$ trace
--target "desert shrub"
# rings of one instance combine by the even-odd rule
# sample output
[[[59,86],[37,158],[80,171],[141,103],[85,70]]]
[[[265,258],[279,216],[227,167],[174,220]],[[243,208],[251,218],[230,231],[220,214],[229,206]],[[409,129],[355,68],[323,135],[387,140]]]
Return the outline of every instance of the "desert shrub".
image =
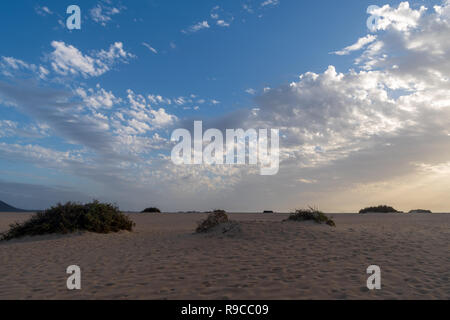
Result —
[[[141,213],[161,213],[160,209],[159,209],[155,207],[152,207],[144,209]]]
[[[206,214],[215,213],[226,213],[226,211],[221,209],[214,209],[216,210],[209,211],[205,211],[202,213],[208,213]]]
[[[117,232],[121,230],[133,231],[134,223],[115,206],[115,205],[93,201],[92,203],[82,204],[69,202],[65,204],[59,204],[44,211],[37,213],[25,222],[12,224],[9,231],[1,235],[1,240],[9,240],[26,236],[33,236],[49,234],[66,234],[78,231],[85,231],[99,233],[104,233]]]
[[[201,222],[199,224],[196,230],[197,233],[205,233],[209,231],[220,224],[229,222],[229,220],[227,214],[222,210],[215,210],[214,212],[209,214],[207,218]]]
[[[398,213],[399,211],[390,206],[384,205],[379,205],[381,206],[373,207],[368,207],[360,210],[359,212],[360,214],[369,213]]]
[[[324,223],[330,226],[335,227],[336,225],[334,221],[322,212],[314,208],[310,207],[307,209],[299,209],[295,210],[295,212],[291,214],[287,220],[290,221],[306,221],[310,220],[320,224]]]
[[[432,213],[432,211],[430,210],[418,209],[413,210],[409,211],[409,213],[414,213],[412,214],[417,213]]]

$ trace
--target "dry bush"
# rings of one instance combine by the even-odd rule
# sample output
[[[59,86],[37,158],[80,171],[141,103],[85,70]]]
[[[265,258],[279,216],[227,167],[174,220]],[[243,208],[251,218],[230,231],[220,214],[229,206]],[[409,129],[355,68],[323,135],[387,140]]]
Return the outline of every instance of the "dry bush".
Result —
[[[12,224],[9,231],[1,235],[1,240],[9,240],[26,236],[33,236],[49,234],[63,234],[72,233],[78,231],[85,231],[99,233],[103,233],[118,232],[122,230],[132,231],[134,226],[134,222],[130,220],[128,216],[124,215],[115,205],[94,201],[93,203],[81,204],[69,202],[65,204],[60,204],[42,212],[38,212],[25,222]]]
[[[310,220],[320,224],[325,223],[330,226],[335,227],[336,225],[334,221],[330,218],[326,216],[323,212],[319,211],[315,208],[310,207],[307,209],[299,209],[295,210],[295,212],[291,214],[287,220],[290,221],[308,221]]]
[[[214,212],[209,214],[207,218],[201,222],[199,224],[196,230],[197,233],[205,233],[209,231],[219,225],[224,223],[228,223],[229,221],[228,217],[224,210],[215,210]]]

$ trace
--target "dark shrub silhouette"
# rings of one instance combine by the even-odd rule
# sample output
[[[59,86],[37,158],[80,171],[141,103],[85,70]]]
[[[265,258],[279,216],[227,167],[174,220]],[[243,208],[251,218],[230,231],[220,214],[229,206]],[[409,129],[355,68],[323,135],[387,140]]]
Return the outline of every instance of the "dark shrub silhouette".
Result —
[[[9,240],[26,236],[33,236],[49,234],[66,234],[78,231],[85,231],[99,233],[104,233],[117,232],[121,230],[125,230],[132,231],[134,224],[129,218],[120,211],[115,205],[94,201],[93,203],[81,204],[69,202],[65,204],[60,204],[44,211],[37,213],[25,222],[12,224],[9,231],[1,235],[1,240]]]
[[[141,213],[161,213],[160,209],[159,209],[155,207],[152,207],[144,209]]]
[[[326,216],[323,212],[319,211],[314,208],[310,207],[307,209],[298,209],[293,213],[291,214],[287,220],[288,221],[306,221],[310,220],[314,221],[319,224],[325,223],[330,226],[335,227],[336,225],[334,221],[330,218]]]
[[[215,210],[214,212],[209,214],[207,218],[204,221],[200,222],[196,230],[197,233],[205,233],[209,231],[215,227],[223,223],[228,223],[229,221],[228,217],[224,210]]]
[[[413,210],[409,211],[409,213],[432,213],[432,211],[430,210],[418,209]]]
[[[360,214],[369,213],[398,213],[400,212],[390,206],[382,205],[375,207],[368,207],[360,210],[359,212]]]

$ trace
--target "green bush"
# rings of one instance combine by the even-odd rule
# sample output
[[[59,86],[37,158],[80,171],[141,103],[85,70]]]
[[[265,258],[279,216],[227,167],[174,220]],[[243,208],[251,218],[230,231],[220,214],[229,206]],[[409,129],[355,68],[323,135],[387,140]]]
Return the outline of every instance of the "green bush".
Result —
[[[160,209],[159,209],[155,207],[152,207],[144,209],[141,213],[161,213]]]
[[[374,207],[370,207],[362,209],[358,212],[361,214],[368,213],[398,213],[399,211],[390,206],[384,205],[379,205],[381,206]]]
[[[336,225],[334,221],[330,218],[326,216],[323,212],[319,211],[314,208],[310,207],[307,209],[299,209],[295,210],[295,212],[291,214],[287,220],[290,221],[306,221],[311,220],[319,224],[325,223],[326,224],[330,226],[335,227]]]
[[[99,233],[104,233],[117,232],[121,230],[125,230],[132,231],[135,224],[114,205],[102,203],[95,201],[93,203],[81,204],[69,202],[65,204],[61,204],[41,212],[37,213],[28,220],[20,224],[18,223],[12,224],[9,231],[1,235],[1,240],[9,240],[26,236],[33,236],[49,234],[66,234],[78,231],[85,231]]]

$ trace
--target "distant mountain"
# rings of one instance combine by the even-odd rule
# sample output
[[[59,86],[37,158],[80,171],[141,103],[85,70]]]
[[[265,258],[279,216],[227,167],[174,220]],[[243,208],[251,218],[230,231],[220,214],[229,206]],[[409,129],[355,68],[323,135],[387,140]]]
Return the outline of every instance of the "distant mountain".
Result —
[[[0,201],[0,212],[25,212],[28,210],[24,210],[13,207],[2,201]]]

